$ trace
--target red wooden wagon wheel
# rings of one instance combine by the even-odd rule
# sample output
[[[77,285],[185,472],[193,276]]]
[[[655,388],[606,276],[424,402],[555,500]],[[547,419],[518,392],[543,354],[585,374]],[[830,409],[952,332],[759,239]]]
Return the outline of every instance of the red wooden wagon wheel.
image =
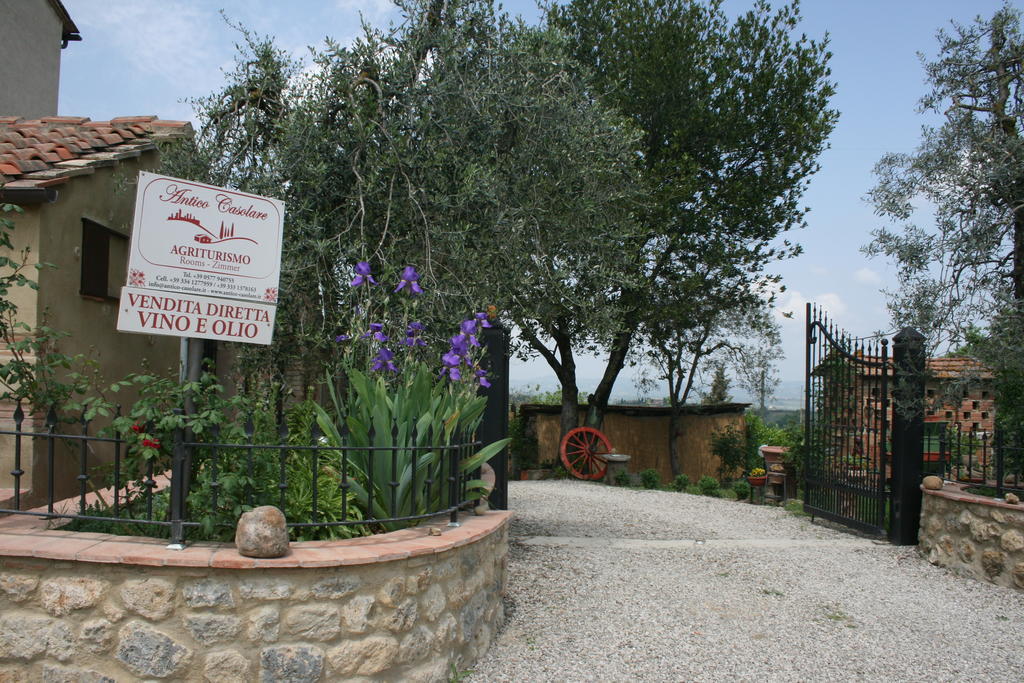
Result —
[[[607,467],[607,461],[601,456],[612,452],[611,444],[602,432],[590,427],[579,427],[569,431],[562,439],[560,447],[561,460],[565,467],[577,478],[588,480],[598,480],[604,477]]]

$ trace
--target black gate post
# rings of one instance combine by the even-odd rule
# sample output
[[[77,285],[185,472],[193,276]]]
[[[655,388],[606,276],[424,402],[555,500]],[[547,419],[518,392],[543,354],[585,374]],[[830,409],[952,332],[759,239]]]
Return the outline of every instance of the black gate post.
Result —
[[[496,322],[489,328],[484,328],[481,332],[481,341],[486,350],[482,364],[491,386],[487,388],[481,387],[480,394],[487,397],[487,401],[478,431],[478,439],[486,445],[508,437],[509,427],[509,338],[507,330]],[[506,446],[488,462],[495,472],[495,486],[488,499],[490,506],[495,509],[508,509],[508,449]]]
[[[924,335],[911,328],[904,328],[893,338],[894,398],[892,402],[892,469],[890,541],[897,545],[917,545],[922,497],[920,489],[923,452],[924,418],[925,364]]]

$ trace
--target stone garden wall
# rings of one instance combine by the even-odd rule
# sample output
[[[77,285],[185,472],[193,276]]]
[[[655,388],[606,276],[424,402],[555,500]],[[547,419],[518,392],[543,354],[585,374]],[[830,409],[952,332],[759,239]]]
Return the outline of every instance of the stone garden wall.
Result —
[[[460,529],[439,524],[366,539],[319,543],[295,543],[289,556],[269,561],[239,557],[230,545],[197,544],[183,551],[166,550],[155,540],[0,527],[0,681],[96,682],[165,679],[196,681],[321,681],[381,679],[411,681],[447,681],[453,672],[466,670],[484,653],[503,618],[508,513],[494,512],[466,518]]]
[[[924,490],[919,538],[919,551],[932,563],[984,581],[1018,589],[1024,588],[1024,506],[1008,504],[999,500],[965,493],[959,485],[946,483],[942,490]]]

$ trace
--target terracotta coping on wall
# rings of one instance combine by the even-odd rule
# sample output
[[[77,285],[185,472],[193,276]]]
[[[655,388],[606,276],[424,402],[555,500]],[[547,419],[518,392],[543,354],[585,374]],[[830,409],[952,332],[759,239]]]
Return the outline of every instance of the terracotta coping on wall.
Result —
[[[1020,512],[1024,512],[1024,505],[1007,503],[1003,500],[966,492],[964,489],[974,485],[952,482],[944,482],[944,487],[940,490],[925,489],[922,484],[921,490],[926,494],[961,502],[979,504],[1003,508]]]
[[[259,559],[244,557],[230,543],[200,542],[190,544],[183,550],[169,550],[165,539],[47,529],[48,519],[33,516],[13,515],[0,519],[0,557],[20,557],[70,561],[156,566],[199,567],[232,569],[334,567],[348,565],[364,565],[444,552],[480,540],[506,525],[512,514],[506,511],[490,511],[481,515],[461,514],[459,527],[447,527],[447,517],[430,519],[423,526],[367,537],[329,541],[292,542],[288,555],[281,558]]]

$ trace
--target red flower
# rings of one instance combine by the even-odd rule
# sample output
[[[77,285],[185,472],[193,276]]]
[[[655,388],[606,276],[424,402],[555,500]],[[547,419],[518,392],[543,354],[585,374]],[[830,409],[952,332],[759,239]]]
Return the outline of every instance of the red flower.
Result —
[[[136,424],[135,424],[131,426],[131,430],[136,433],[139,433],[143,431],[143,429],[142,425]]]
[[[160,447],[160,442],[155,439],[144,439],[142,443],[143,447],[153,448],[155,449]]]

